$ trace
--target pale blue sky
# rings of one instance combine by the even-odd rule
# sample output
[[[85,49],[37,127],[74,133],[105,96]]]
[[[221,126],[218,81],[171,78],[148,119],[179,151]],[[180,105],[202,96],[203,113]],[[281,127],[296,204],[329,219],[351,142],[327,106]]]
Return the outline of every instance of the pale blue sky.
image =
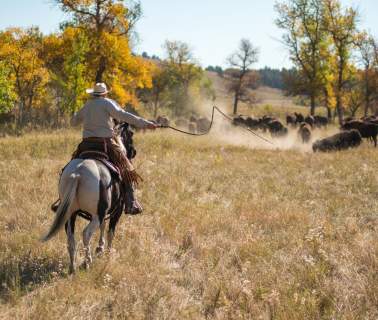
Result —
[[[190,44],[199,63],[204,66],[210,65],[225,65],[225,58],[234,51],[242,37],[249,38],[254,44],[260,48],[260,58],[257,67],[269,66],[279,68],[290,65],[286,49],[277,41],[281,34],[274,24],[276,14],[273,9],[275,0],[235,0],[231,1],[213,0],[142,0],[144,15],[137,27],[141,41],[136,48],[138,52],[146,51],[150,54],[155,54],[162,56],[162,45],[166,39],[184,41]],[[58,30],[59,23],[64,20],[64,16],[51,0],[0,0],[0,29],[12,26],[25,26],[38,25],[45,34]],[[367,29],[378,38],[378,0],[342,0],[343,3],[358,7],[361,13],[361,27]]]

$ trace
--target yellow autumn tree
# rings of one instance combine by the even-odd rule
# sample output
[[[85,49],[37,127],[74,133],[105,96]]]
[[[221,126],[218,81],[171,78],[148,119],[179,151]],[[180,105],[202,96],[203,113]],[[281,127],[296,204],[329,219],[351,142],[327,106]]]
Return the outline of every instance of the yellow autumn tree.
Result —
[[[67,27],[61,34],[52,34],[44,38],[43,45],[43,58],[50,73],[50,87],[54,97],[57,111],[61,114],[66,113],[71,114],[79,109],[83,104],[87,96],[84,90],[92,84],[88,75],[88,66],[86,59],[89,49],[89,43],[85,33],[77,28]]]
[[[89,50],[86,56],[86,71],[89,78],[94,82],[106,82],[111,89],[113,97],[122,105],[129,103],[137,105],[136,90],[152,86],[151,75],[151,71],[152,65],[148,62],[133,55],[130,46],[130,35],[136,22],[140,16],[140,4],[137,3],[132,6],[127,7],[123,1],[115,0],[56,0],[64,12],[68,13],[72,19],[66,24],[72,28],[77,28],[84,32],[88,41]]]
[[[344,103],[344,96],[346,85],[353,75],[352,60],[352,51],[355,45],[357,35],[358,17],[358,11],[350,7],[346,7],[344,8],[339,0],[323,0],[324,5],[323,22],[325,30],[329,35],[332,41],[332,52],[336,58],[336,73],[334,89],[336,102],[336,110],[338,115],[339,123],[343,124]]]
[[[27,119],[31,112],[32,108],[39,108],[45,94],[46,86],[49,77],[43,61],[40,57],[42,42],[42,35],[37,28],[22,29],[20,28],[12,28],[0,33],[0,58],[9,70],[9,81],[13,82],[13,87],[17,97],[17,119],[19,124],[23,124]]]

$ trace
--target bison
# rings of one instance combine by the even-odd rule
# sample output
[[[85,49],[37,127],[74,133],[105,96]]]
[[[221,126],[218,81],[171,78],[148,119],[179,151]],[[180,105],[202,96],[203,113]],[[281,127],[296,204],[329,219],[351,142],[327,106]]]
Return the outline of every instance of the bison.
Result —
[[[306,116],[304,122],[311,126],[311,128],[313,128],[315,123],[315,120],[313,116],[309,115],[310,116]]]
[[[288,133],[288,129],[278,120],[272,120],[267,123],[266,124],[268,128],[268,129],[272,136],[284,136]]]
[[[242,115],[238,115],[237,117],[233,118],[233,124],[237,126],[238,126],[242,125],[240,126],[246,125],[246,119],[247,119],[246,117]],[[195,122],[197,123],[197,119]]]
[[[343,124],[341,128],[344,130],[349,130],[354,129],[358,130],[362,137],[363,138],[365,138],[373,140],[375,148],[377,145],[378,125],[373,123],[365,122],[358,120],[353,120]]]
[[[300,128],[298,130],[298,135],[302,140],[303,143],[308,143],[310,141],[311,137],[311,128],[308,124],[303,122],[303,123],[300,124]]]
[[[258,129],[259,129],[261,121],[258,119],[253,118],[251,117],[247,117],[246,122],[247,127],[253,130]]]
[[[198,132],[204,132],[209,130],[211,122],[207,118],[203,117],[197,120],[197,128]]]
[[[287,115],[286,118],[286,122],[287,126],[295,126],[295,117],[291,115]]]
[[[325,138],[321,140],[317,140],[313,145],[312,148],[314,152],[318,151],[323,152],[341,150],[349,149],[350,148],[357,147],[361,144],[362,140],[361,135],[357,129],[352,129],[352,130],[340,132],[330,137]]]
[[[168,117],[164,116],[158,116],[156,120],[157,123],[163,126],[168,126],[170,125],[170,121]]]
[[[323,116],[316,115],[314,116],[315,126],[319,128],[324,127],[326,127],[328,124],[328,118]]]
[[[304,122],[305,118],[304,117],[301,113],[296,113],[296,112],[294,113],[295,117],[295,124],[298,124]]]

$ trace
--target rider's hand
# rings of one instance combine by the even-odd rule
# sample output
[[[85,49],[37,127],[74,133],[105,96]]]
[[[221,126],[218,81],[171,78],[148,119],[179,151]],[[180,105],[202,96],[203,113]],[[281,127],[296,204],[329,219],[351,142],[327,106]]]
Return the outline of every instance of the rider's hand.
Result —
[[[159,126],[151,122],[145,127],[148,129],[154,130],[159,127]]]

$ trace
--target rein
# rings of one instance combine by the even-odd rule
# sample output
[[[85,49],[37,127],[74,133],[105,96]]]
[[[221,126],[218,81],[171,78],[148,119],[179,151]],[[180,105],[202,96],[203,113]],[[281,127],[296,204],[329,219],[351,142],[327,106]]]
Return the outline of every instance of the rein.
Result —
[[[233,120],[234,119],[227,115],[216,106],[213,106],[211,120],[209,127],[206,131],[199,133],[193,133],[182,130],[179,129],[168,125],[160,125],[160,128],[168,128],[181,133],[193,136],[202,136],[206,135],[211,131],[214,120],[214,114],[216,109],[223,117],[232,122]],[[255,132],[249,128],[245,127],[240,127],[243,129],[249,132],[260,139],[274,146],[274,143],[267,139],[259,135]]]

